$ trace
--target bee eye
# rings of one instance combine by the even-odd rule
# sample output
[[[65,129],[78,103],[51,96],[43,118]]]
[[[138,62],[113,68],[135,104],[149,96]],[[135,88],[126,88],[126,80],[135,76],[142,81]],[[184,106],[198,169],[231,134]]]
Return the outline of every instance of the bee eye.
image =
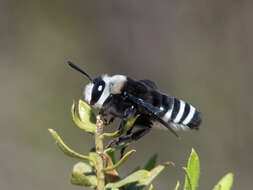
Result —
[[[103,88],[103,86],[101,85],[98,86],[98,91],[101,91]]]
[[[103,91],[105,87],[105,82],[102,80],[97,80],[94,84],[92,91],[92,95],[90,104],[92,105],[96,103],[102,95]]]

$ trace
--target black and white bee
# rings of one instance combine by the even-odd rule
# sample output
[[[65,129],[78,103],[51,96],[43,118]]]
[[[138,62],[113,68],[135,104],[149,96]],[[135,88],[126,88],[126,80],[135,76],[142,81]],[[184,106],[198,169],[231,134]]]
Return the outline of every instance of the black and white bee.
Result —
[[[122,142],[129,142],[135,140],[137,140],[149,132],[151,128],[159,123],[166,129],[170,130],[173,134],[177,135],[175,131],[179,130],[198,129],[201,122],[201,117],[200,112],[196,110],[196,108],[182,100],[165,94],[159,91],[155,83],[149,80],[136,80],[123,75],[112,75],[114,76],[103,75],[93,79],[85,72],[71,62],[68,62],[69,65],[83,74],[89,79],[90,83],[85,86],[84,93],[85,101],[92,106],[99,109],[99,113],[105,118],[108,116],[112,117],[109,123],[115,118],[120,118],[121,120],[119,128],[119,136],[113,143],[118,144]],[[123,135],[122,133],[127,122],[139,114],[140,115],[136,120],[132,127]],[[133,132],[134,127],[136,130]]]

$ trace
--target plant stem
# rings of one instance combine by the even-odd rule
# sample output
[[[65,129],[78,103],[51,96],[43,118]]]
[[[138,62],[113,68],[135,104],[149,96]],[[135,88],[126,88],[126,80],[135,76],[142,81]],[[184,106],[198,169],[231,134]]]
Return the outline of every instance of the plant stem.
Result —
[[[103,170],[103,156],[102,158],[103,150],[103,123],[99,114],[97,117],[96,125],[97,129],[96,128],[95,138],[96,148],[97,158],[95,167],[96,167],[98,183],[97,186],[97,190],[105,190],[105,178]]]

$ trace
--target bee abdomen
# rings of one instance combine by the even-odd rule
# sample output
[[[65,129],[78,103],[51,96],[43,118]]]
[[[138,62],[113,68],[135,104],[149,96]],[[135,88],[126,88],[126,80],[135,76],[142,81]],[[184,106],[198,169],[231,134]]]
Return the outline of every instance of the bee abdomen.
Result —
[[[170,99],[170,105],[166,112],[164,113],[163,120],[167,122],[171,125],[171,127],[177,130],[183,129],[184,130],[189,129],[187,128],[194,129],[198,129],[201,122],[201,119],[200,112],[197,111],[196,108],[182,100],[175,98],[171,97],[167,97]]]

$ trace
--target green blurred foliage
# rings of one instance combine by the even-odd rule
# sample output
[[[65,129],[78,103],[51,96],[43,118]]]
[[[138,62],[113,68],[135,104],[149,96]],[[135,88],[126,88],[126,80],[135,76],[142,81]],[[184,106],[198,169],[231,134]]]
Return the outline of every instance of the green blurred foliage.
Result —
[[[93,144],[92,137],[73,127],[70,110],[72,99],[82,98],[83,87],[88,82],[64,64],[69,58],[94,76],[104,73],[113,74],[125,74],[137,79],[149,78],[155,81],[162,92],[185,99],[201,110],[204,122],[198,132],[179,133],[183,140],[178,140],[170,134],[155,130],[131,146],[137,150],[135,159],[128,161],[133,165],[139,165],[156,151],[162,160],[173,160],[177,166],[154,182],[154,187],[161,189],[168,189],[168,178],[171,190],[183,171],[179,168],[186,162],[185,154],[191,147],[195,147],[201,157],[201,175],[200,186],[210,189],[225,172],[232,171],[237,179],[232,189],[250,189],[252,185],[251,162],[253,158],[252,146],[253,142],[252,111],[253,49],[252,2],[244,0],[238,1],[197,0],[193,1],[146,1],[142,0],[116,1],[65,1],[30,1],[1,0],[0,5],[0,63],[1,103],[2,107],[0,117],[1,125],[0,148],[1,153],[0,172],[0,183],[1,189],[67,189],[79,189],[66,182],[69,178],[68,173],[75,161],[64,156],[52,146],[52,140],[48,134],[47,128],[53,128],[60,132],[66,142],[75,150],[83,153]],[[120,169],[121,173],[129,173],[127,166]],[[108,132],[112,132],[113,128],[108,128]]]

